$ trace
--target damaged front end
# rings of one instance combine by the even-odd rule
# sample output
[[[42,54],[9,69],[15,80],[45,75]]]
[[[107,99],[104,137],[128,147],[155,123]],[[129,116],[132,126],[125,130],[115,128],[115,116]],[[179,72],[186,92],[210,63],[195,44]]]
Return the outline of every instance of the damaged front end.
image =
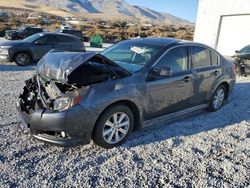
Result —
[[[89,89],[92,85],[126,77],[130,74],[104,57],[100,55],[89,53],[63,52],[55,51],[48,54],[38,63],[37,72],[33,77],[25,82],[25,86],[23,92],[19,97],[17,108],[23,124],[30,129],[32,135],[37,139],[60,145],[65,145],[79,143],[89,143],[91,136],[92,128],[95,122],[93,122],[95,114],[84,108],[80,105],[81,100],[83,100]]]

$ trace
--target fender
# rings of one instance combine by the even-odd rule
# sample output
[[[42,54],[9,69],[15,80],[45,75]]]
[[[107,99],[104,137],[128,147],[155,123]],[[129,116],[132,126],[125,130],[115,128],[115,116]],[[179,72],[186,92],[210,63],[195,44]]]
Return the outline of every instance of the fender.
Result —
[[[11,62],[14,61],[15,56],[17,53],[24,52],[29,54],[31,58],[32,62],[34,59],[34,57],[32,51],[28,49],[18,50],[20,49],[14,49],[10,54],[10,60]]]

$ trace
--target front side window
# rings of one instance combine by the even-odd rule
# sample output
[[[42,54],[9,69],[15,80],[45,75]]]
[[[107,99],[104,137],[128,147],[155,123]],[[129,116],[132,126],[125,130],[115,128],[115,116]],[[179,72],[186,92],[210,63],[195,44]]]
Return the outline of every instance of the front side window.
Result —
[[[42,33],[38,33],[40,34],[35,34],[28,37],[22,40],[25,42],[29,42],[28,43],[34,42],[41,39],[42,36],[43,38],[44,34]]]
[[[186,47],[176,47],[165,54],[158,62],[155,67],[158,69],[164,68],[170,68],[172,71],[172,73],[176,73],[184,71],[188,69],[188,48]]]
[[[36,42],[40,44],[46,44],[44,45],[51,44],[55,44],[56,42],[55,36],[51,35],[46,35],[48,36],[45,36],[37,40]]]
[[[199,68],[210,67],[211,65],[210,50],[203,47],[200,47],[196,46],[198,47],[194,46],[196,47],[191,47],[193,56],[192,67],[195,68]]]

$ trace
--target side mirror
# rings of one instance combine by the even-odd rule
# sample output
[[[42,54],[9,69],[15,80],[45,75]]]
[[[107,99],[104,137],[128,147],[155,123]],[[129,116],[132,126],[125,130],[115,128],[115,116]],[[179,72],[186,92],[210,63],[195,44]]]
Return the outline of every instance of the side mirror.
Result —
[[[38,40],[33,43],[36,45],[40,45],[44,44],[40,41]]]
[[[168,77],[172,75],[172,69],[168,67],[164,67],[160,68],[154,68],[152,69],[154,73],[158,76],[161,76]]]
[[[238,50],[235,51],[236,55],[237,54],[241,52]]]
[[[172,69],[168,67],[163,67],[161,68],[154,68],[149,71],[147,79],[148,80],[150,81],[151,79],[151,81],[156,79],[158,76],[165,77],[170,77],[172,74]]]

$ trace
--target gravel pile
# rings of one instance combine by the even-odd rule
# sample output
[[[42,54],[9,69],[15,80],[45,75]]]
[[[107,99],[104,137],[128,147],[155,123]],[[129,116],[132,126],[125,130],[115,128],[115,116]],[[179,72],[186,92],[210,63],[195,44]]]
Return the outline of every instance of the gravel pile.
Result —
[[[39,142],[31,138],[27,130],[22,127],[15,109],[15,103],[23,85],[23,81],[32,75],[34,67],[18,67],[11,63],[0,63],[0,70],[0,139],[0,187],[100,187],[246,187],[250,186],[250,86],[250,78],[239,78],[230,102],[219,111],[213,113],[203,112],[180,121],[168,124],[164,123],[133,133],[127,142],[120,147],[109,150],[103,149],[92,144],[70,148],[62,148]]]

